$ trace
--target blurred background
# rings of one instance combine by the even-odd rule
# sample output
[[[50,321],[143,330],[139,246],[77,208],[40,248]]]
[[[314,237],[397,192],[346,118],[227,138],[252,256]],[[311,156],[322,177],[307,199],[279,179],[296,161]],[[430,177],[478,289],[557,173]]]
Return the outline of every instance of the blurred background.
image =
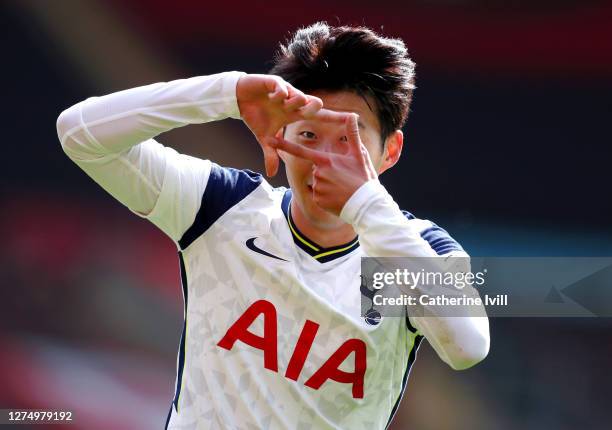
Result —
[[[162,429],[174,390],[176,356],[182,323],[182,301],[176,249],[169,239],[108,196],[63,154],[54,124],[60,111],[85,98],[149,83],[230,70],[265,73],[278,43],[299,27],[322,19],[331,24],[364,24],[385,35],[404,39],[417,65],[417,89],[405,133],[406,141],[402,162],[381,178],[402,208],[445,227],[474,256],[612,256],[611,132],[612,90],[612,3],[592,0],[538,0],[304,1],[233,2],[105,0],[12,0],[0,3],[2,162],[0,173],[0,234],[4,241],[0,251],[0,408],[51,408],[76,411],[72,429]],[[456,373],[441,362],[427,344],[422,347],[392,429],[440,430],[453,429],[612,429],[609,405],[612,344],[611,319],[491,319],[492,347],[489,358],[471,370]],[[164,134],[159,140],[182,151],[229,166],[264,170],[258,146],[240,121],[230,120],[185,128]]]

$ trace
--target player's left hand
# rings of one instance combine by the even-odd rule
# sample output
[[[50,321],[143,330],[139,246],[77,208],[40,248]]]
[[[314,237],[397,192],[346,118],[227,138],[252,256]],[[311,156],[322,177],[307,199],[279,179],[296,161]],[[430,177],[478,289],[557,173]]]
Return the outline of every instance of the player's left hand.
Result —
[[[342,153],[324,152],[303,146],[278,137],[269,138],[269,144],[276,149],[313,162],[313,201],[322,208],[338,216],[348,200],[355,192],[359,188],[368,181],[378,177],[367,150],[363,144],[359,135],[358,120],[358,114],[351,114],[346,117],[345,123],[347,140],[346,150]]]

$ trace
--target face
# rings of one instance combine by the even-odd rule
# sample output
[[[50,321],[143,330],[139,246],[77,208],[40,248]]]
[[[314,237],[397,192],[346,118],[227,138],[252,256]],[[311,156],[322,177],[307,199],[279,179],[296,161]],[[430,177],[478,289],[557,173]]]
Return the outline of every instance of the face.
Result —
[[[375,106],[373,99],[367,101],[358,94],[348,91],[338,92],[311,92],[316,96],[321,98],[326,109],[342,112],[351,112],[359,115],[359,131],[361,140],[368,152],[374,167],[379,174],[393,165],[397,160],[401,152],[403,138],[401,131],[397,131],[387,138],[384,146],[381,137],[381,127],[377,116],[370,108]],[[287,177],[298,207],[303,216],[311,223],[320,228],[333,228],[343,223],[340,219],[316,205],[312,199],[313,163],[281,151],[280,155],[285,164]],[[341,126],[314,121],[303,120],[288,125],[285,129],[284,139],[321,151],[344,153],[346,145],[346,130]]]

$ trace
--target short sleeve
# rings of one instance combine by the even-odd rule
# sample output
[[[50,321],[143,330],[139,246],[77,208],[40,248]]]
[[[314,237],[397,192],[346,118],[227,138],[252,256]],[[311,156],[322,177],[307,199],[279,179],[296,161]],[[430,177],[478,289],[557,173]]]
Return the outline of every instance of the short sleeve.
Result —
[[[243,170],[218,166],[216,163],[211,163],[208,172],[206,186],[201,196],[201,203],[191,225],[185,232],[178,242],[181,249],[185,249],[194,241],[203,234],[223,215],[257,188],[263,181],[262,175],[247,169]]]
[[[158,198],[153,208],[148,214],[132,211],[138,215],[148,219],[177,243],[184,233],[193,223],[202,203],[202,196],[207,184],[211,169],[212,162],[180,153],[169,147],[163,147],[158,150],[164,151],[165,168]],[[141,167],[140,171],[146,170],[146,167]]]

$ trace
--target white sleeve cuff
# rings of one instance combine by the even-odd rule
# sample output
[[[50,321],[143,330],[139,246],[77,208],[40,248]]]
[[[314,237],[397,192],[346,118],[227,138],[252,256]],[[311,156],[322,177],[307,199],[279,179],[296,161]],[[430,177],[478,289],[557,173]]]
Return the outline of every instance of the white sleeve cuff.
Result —
[[[241,119],[237,98],[236,90],[239,79],[247,73],[243,72],[231,71],[223,73],[224,77],[223,82],[223,86],[222,90],[223,94],[228,96],[229,104],[226,112],[229,117],[235,119]]]
[[[358,224],[361,218],[371,204],[375,201],[377,197],[383,197],[387,195],[387,191],[377,178],[364,183],[360,188],[358,188],[345,204],[340,214],[340,218],[347,223],[354,225]]]

